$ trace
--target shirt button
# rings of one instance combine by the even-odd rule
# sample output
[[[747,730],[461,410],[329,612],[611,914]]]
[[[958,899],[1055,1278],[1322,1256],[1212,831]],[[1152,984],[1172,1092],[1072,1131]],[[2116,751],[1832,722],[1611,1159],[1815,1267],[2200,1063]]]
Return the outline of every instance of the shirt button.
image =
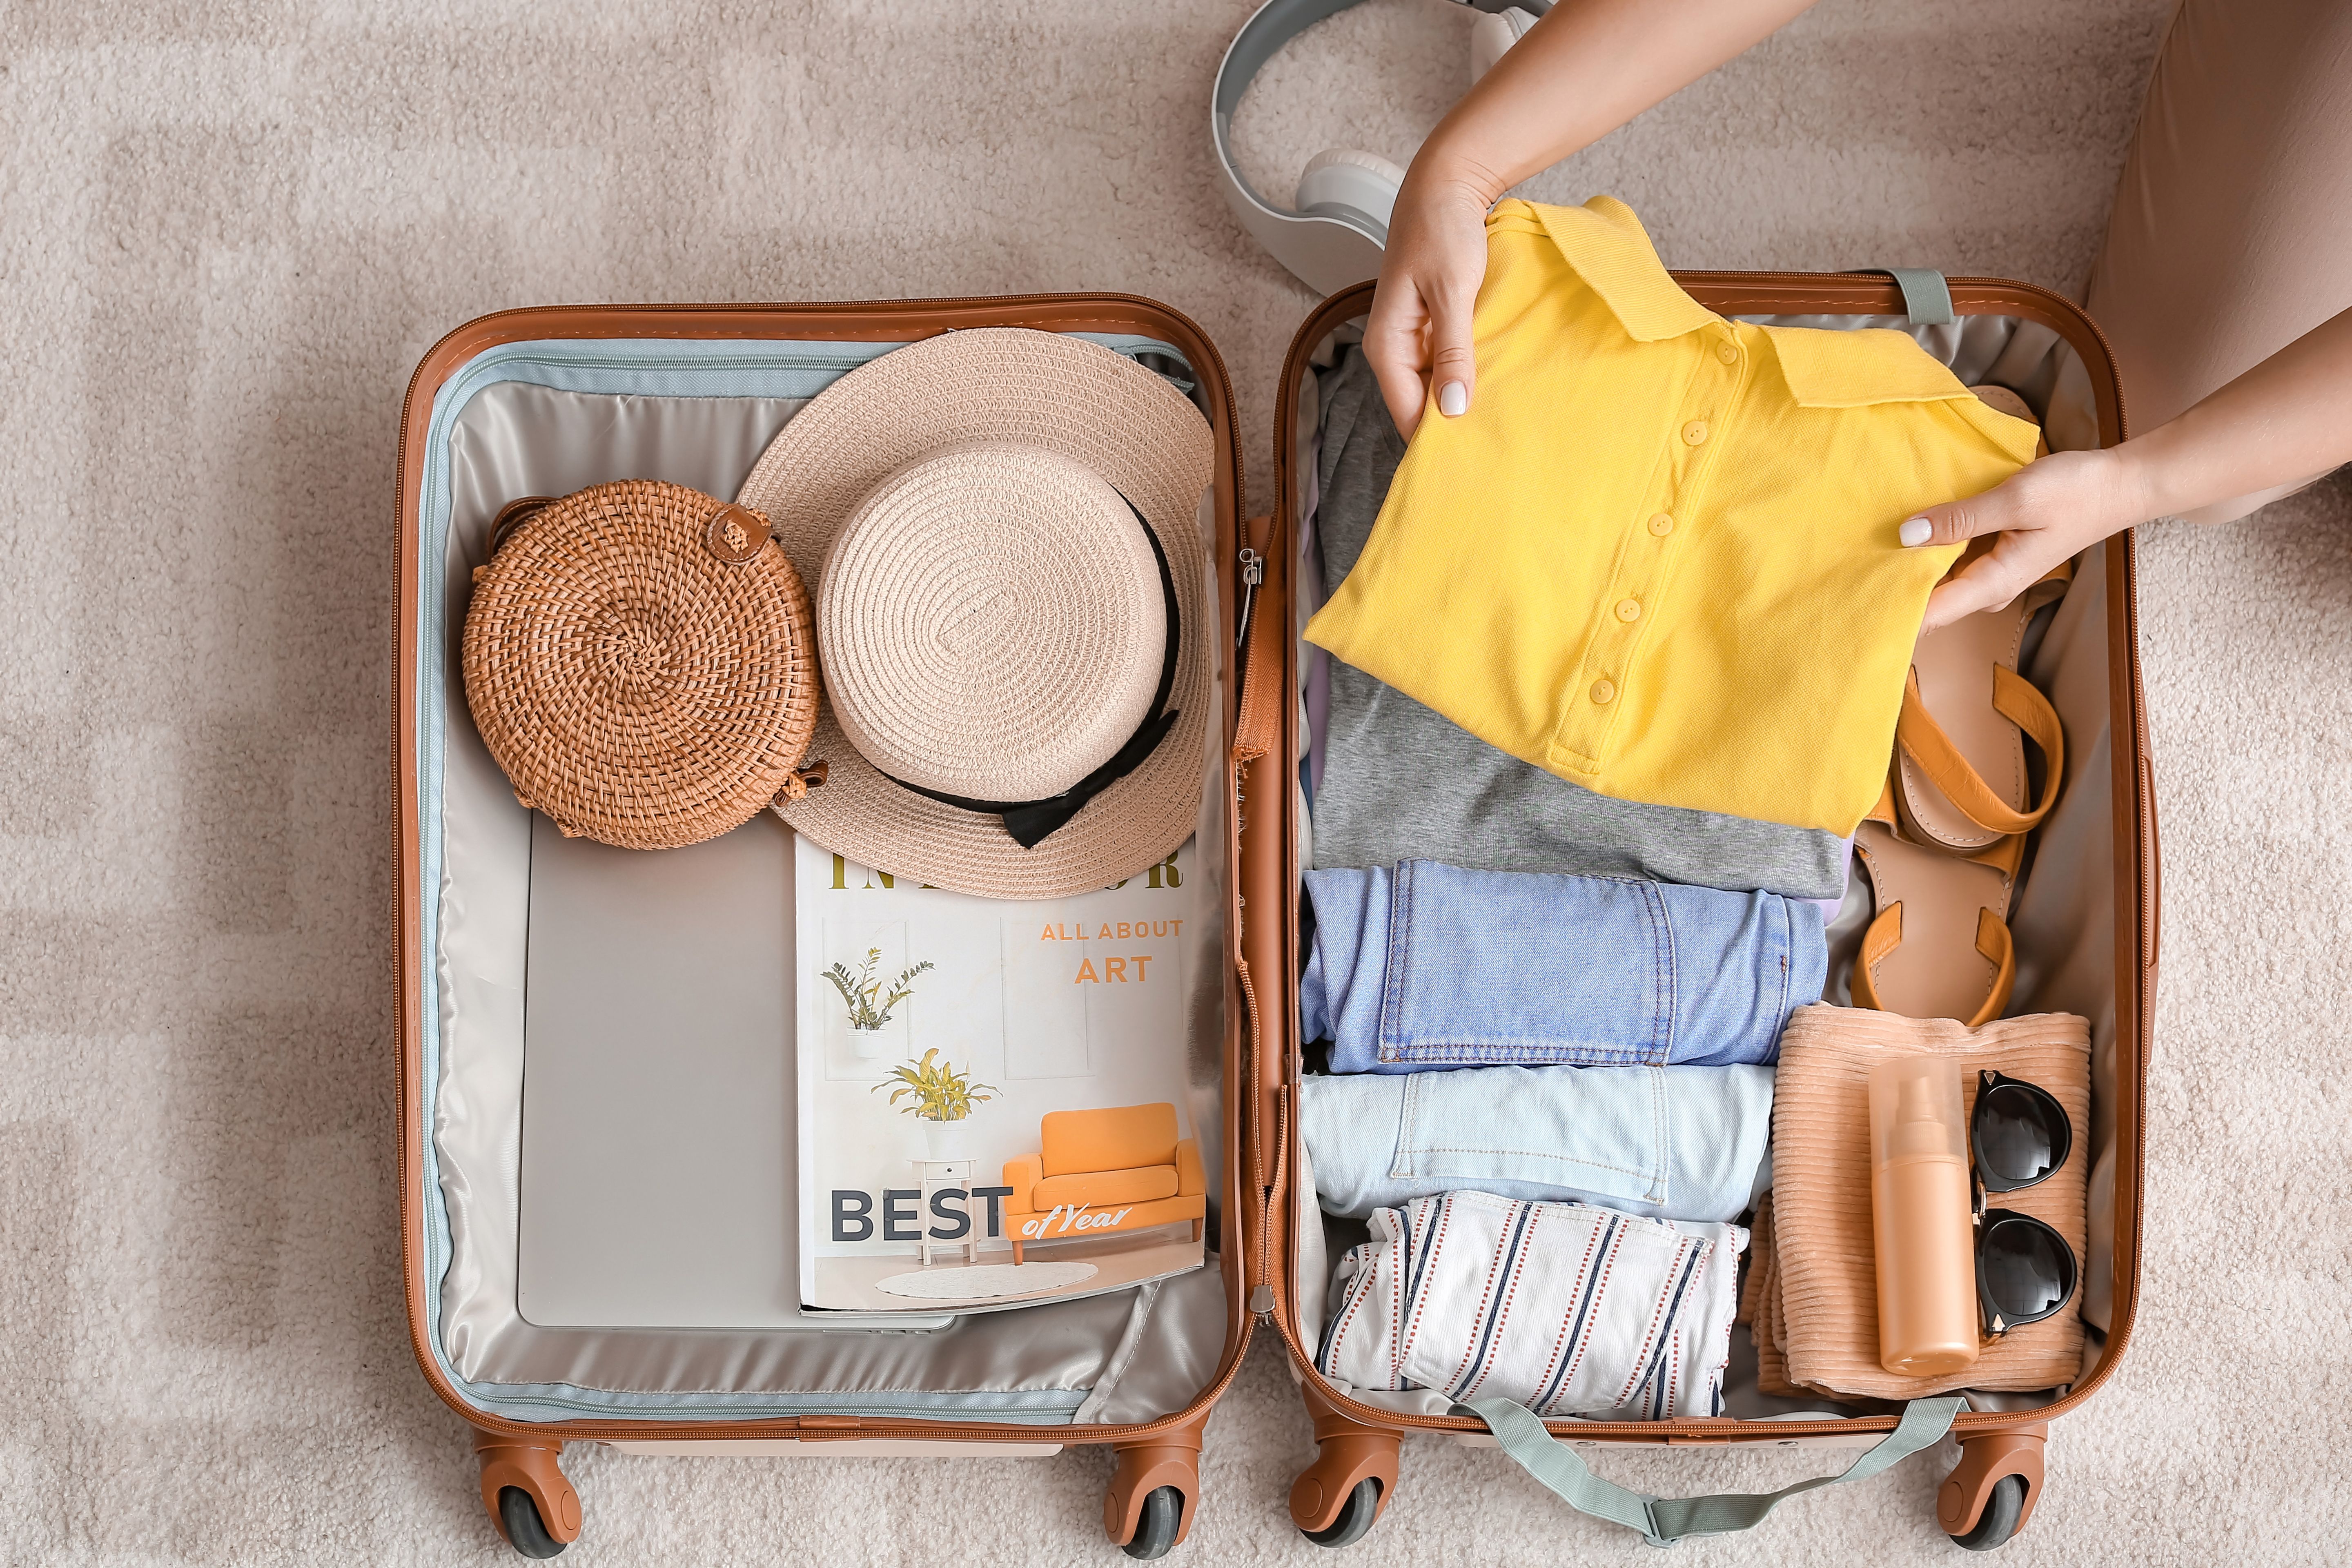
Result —
[[[1611,680],[1603,679],[1594,682],[1590,694],[1592,701],[1597,704],[1606,704],[1612,701],[1616,694],[1616,688]]]
[[[1729,342],[1719,342],[1716,348],[1716,353],[1720,362],[1727,365],[1736,364],[1739,359],[1739,349]]]
[[[1642,607],[1638,601],[1629,597],[1619,602],[1615,607],[1615,613],[1621,621],[1630,623],[1638,619],[1642,613]]]
[[[1675,526],[1675,520],[1670,514],[1662,512],[1652,517],[1647,523],[1649,531],[1654,536],[1663,538],[1671,533]]]
[[[1686,444],[1695,447],[1704,443],[1708,437],[1708,426],[1704,420],[1693,420],[1683,426],[1681,436]]]

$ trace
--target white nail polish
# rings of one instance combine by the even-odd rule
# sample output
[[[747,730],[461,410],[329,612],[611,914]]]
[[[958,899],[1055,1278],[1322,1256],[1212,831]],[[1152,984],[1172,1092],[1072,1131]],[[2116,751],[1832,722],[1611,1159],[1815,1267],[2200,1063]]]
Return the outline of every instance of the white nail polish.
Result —
[[[1915,517],[1905,521],[1900,527],[1898,536],[1901,544],[1906,547],[1915,547],[1926,544],[1930,541],[1933,531],[1932,524],[1925,517]]]
[[[1468,397],[1465,388],[1460,382],[1448,382],[1441,387],[1438,396],[1438,405],[1440,413],[1448,417],[1458,417],[1466,411]]]

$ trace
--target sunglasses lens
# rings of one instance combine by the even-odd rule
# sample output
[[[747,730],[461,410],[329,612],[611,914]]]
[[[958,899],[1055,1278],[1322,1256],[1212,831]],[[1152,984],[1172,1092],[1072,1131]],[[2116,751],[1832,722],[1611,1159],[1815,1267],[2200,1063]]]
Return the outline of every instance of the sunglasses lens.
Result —
[[[2071,1131],[2063,1109],[2044,1091],[2030,1084],[2004,1081],[1980,1090],[1970,1123],[1979,1167],[1990,1188],[2010,1190],[2044,1179],[2063,1163],[2071,1142]]]
[[[1987,1300],[2011,1325],[2035,1321],[2053,1313],[2072,1297],[2076,1284],[2076,1261],[2068,1245],[2047,1225],[2024,1215],[2006,1215],[1989,1220],[1979,1248],[1979,1280]]]

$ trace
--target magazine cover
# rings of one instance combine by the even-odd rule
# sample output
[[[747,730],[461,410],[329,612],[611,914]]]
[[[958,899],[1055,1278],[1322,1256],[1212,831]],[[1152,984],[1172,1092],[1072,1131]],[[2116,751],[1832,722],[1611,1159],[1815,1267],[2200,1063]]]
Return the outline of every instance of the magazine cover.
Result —
[[[989,1310],[1113,1290],[1201,1266],[1207,1188],[1184,1098],[1184,925],[1194,918],[1193,843],[1117,888],[1056,900],[1001,900],[947,892],[875,871],[795,837],[801,1300],[810,1308],[864,1311]]]

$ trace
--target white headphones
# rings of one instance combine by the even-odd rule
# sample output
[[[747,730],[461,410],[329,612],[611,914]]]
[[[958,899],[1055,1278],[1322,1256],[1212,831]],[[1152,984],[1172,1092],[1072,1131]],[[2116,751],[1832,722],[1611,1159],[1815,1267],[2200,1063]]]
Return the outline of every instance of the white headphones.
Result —
[[[1249,186],[1234,163],[1229,141],[1231,118],[1249,83],[1283,46],[1311,25],[1354,5],[1359,0],[1267,0],[1235,36],[1219,68],[1213,95],[1212,134],[1220,184],[1243,226],[1293,274],[1325,295],[1378,276],[1394,201],[1406,172],[1386,158],[1357,149],[1328,149],[1314,155],[1299,176],[1293,212],[1271,206]],[[1549,9],[1552,0],[1454,0],[1484,13],[1473,27],[1471,73],[1474,83]]]

